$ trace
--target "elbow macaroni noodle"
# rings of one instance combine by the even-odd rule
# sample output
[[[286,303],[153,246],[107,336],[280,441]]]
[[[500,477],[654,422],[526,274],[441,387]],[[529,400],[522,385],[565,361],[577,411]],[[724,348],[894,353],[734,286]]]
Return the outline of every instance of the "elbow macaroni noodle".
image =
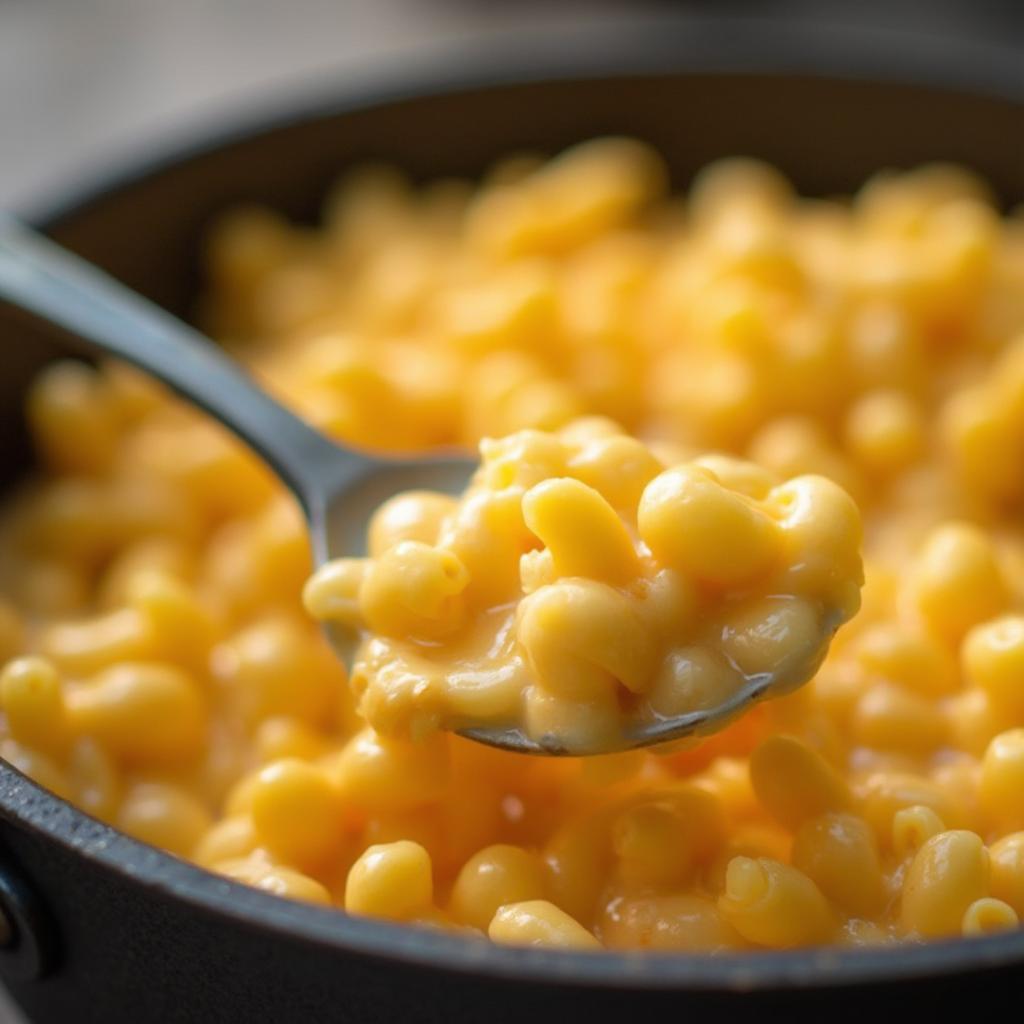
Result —
[[[832,943],[850,947],[999,932],[1024,916],[1024,357],[1024,219],[998,214],[981,182],[944,165],[875,176],[851,201],[798,199],[777,172],[750,161],[726,161],[701,173],[685,198],[669,196],[660,159],[640,143],[607,138],[547,160],[518,156],[497,166],[479,186],[446,180],[416,188],[383,167],[352,175],[328,200],[322,229],[299,228],[260,208],[230,213],[210,236],[204,322],[266,385],[328,434],[383,451],[483,444],[484,467],[463,499],[421,494],[392,500],[373,519],[367,559],[341,562],[317,577],[316,611],[367,627],[355,693],[300,600],[312,567],[299,513],[259,462],[208,421],[124,366],[55,363],[33,384],[26,407],[41,470],[9,498],[0,522],[0,757],[95,817],[220,874],[288,897],[500,943],[558,948],[714,952]],[[856,610],[858,507],[864,523],[865,582],[860,610],[838,633],[814,679],[681,749],[562,759],[523,758],[479,746],[432,727],[511,713],[545,731],[620,729],[624,713],[672,714],[697,704],[821,625],[824,609]],[[531,673],[492,653],[516,637]]]

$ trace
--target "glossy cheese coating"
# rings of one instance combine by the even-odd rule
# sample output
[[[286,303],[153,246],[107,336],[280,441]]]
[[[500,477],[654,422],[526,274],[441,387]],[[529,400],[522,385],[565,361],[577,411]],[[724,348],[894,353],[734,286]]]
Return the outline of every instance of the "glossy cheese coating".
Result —
[[[577,421],[558,434],[528,431],[481,443],[482,463],[466,492],[441,516],[442,494],[402,494],[385,503],[370,524],[370,555],[328,563],[307,582],[303,596],[309,613],[363,633],[352,674],[360,713],[379,733],[404,738],[419,738],[433,729],[486,726],[520,729],[536,741],[580,754],[621,750],[637,730],[676,716],[729,706],[755,678],[770,678],[764,697],[787,692],[809,679],[824,656],[833,631],[856,612],[862,579],[859,514],[849,495],[825,477],[807,476],[767,484],[754,496],[732,488],[710,468],[693,462],[664,467],[652,452],[604,420]],[[600,460],[616,486],[602,490],[572,475],[576,465]],[[639,501],[616,510],[610,500],[636,467]],[[725,474],[754,476],[758,469],[736,461]],[[820,562],[832,566],[829,575],[806,571]],[[496,593],[494,580],[507,580],[508,589]],[[725,726],[728,717],[701,731]]]

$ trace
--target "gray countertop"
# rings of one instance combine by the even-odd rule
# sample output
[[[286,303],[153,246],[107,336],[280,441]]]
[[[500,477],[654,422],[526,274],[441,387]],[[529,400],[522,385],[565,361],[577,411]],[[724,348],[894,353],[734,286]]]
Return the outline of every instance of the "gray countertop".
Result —
[[[325,78],[337,84],[374,70],[400,66],[410,55],[444,47],[472,47],[512,27],[568,26],[584,17],[589,21],[622,19],[623,4],[446,2],[435,0],[174,0],[0,0],[0,205],[18,207],[47,195],[168,135],[183,137],[191,126],[227,111],[312,86]],[[646,16],[651,4],[626,5],[630,19]]]

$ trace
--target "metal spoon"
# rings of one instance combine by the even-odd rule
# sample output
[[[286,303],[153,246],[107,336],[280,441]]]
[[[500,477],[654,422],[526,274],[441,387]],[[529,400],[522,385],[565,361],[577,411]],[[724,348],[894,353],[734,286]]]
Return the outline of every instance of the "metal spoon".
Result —
[[[0,215],[0,298],[74,334],[91,348],[137,366],[219,421],[262,458],[296,497],[307,521],[315,564],[364,551],[368,517],[384,500],[406,489],[429,489],[458,493],[464,490],[475,464],[467,458],[451,455],[406,459],[373,456],[342,447],[319,433],[263,391],[212,342],[162,309],[110,278],[102,271],[15,220]],[[711,731],[771,690],[787,691],[810,678],[826,647],[831,628],[823,633],[821,646],[796,659],[782,672],[748,677],[746,685],[720,706],[638,727],[622,736],[621,749],[637,748]],[[553,736],[534,740],[515,728],[466,727],[459,734],[485,744],[521,753],[560,755],[608,751],[568,751]],[[337,628],[327,628],[328,636],[342,660],[350,663],[354,647],[351,635]]]

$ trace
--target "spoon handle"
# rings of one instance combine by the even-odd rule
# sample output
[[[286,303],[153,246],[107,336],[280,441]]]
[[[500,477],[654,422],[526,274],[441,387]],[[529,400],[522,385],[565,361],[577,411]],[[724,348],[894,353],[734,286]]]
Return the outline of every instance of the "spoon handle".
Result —
[[[365,457],[335,445],[263,391],[216,346],[193,329],[39,233],[0,214],[0,298],[76,335],[95,349],[137,366],[215,417],[266,460],[312,516],[320,512],[340,485],[364,474],[371,464]]]

